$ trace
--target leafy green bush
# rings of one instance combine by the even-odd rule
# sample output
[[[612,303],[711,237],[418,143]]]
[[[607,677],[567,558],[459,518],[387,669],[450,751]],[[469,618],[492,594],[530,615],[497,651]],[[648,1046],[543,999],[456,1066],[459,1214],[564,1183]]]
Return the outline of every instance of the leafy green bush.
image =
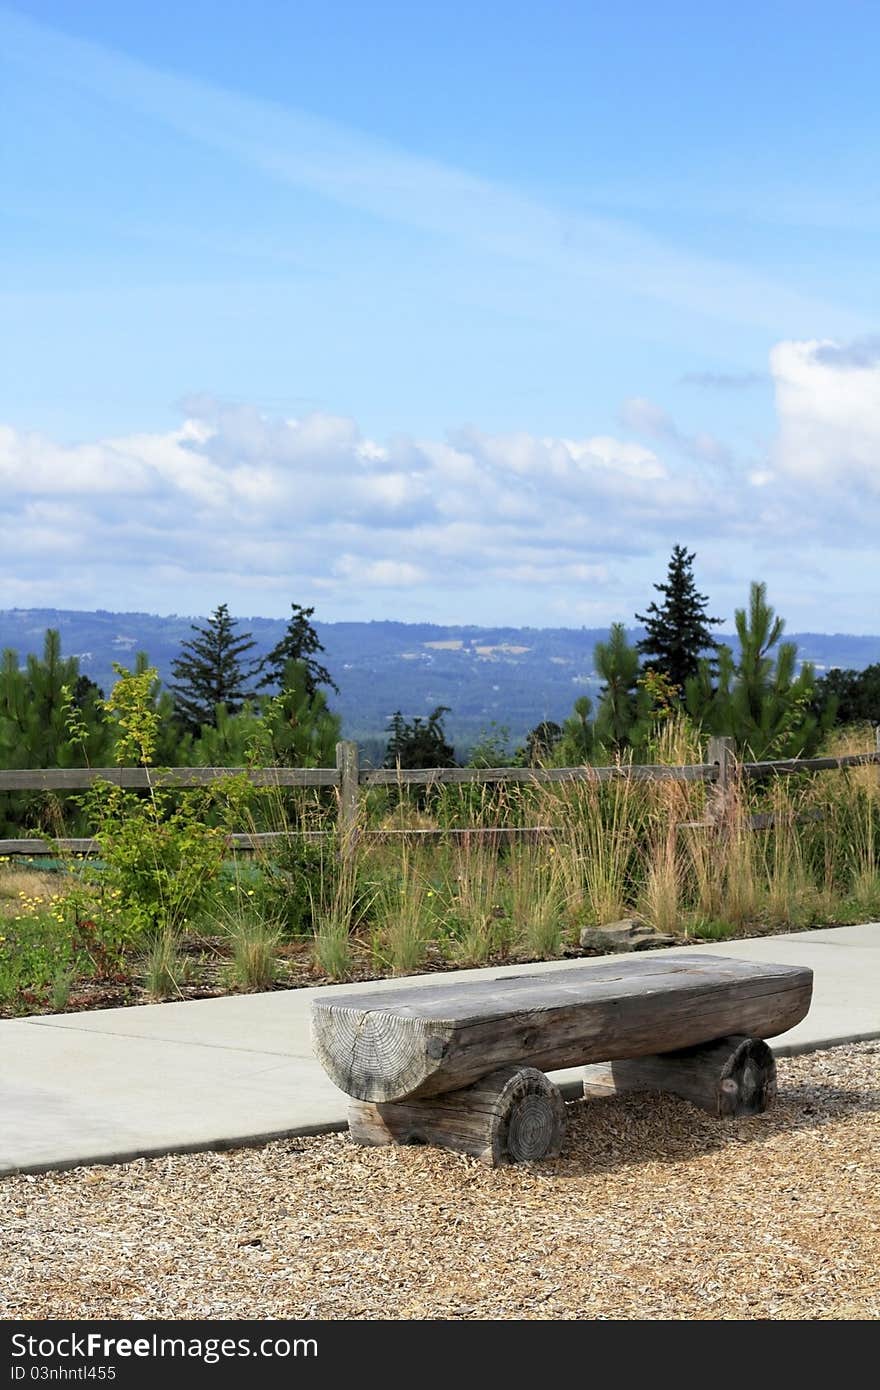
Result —
[[[102,863],[95,880],[114,903],[123,944],[132,944],[147,933],[175,934],[204,907],[225,859],[227,830],[250,791],[247,783],[239,778],[229,778],[205,788],[175,793],[152,781],[145,795],[99,780],[82,799],[89,812]],[[157,673],[151,668],[133,672],[116,665],[119,678],[103,707],[117,725],[116,760],[120,767],[143,767],[149,774],[158,736],[159,717],[151,697]]]

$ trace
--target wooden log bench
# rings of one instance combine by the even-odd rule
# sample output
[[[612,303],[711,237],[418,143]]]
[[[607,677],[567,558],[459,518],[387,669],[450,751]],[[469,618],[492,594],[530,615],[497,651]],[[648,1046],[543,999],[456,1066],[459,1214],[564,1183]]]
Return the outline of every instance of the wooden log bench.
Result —
[[[558,1089],[543,1073],[585,1064],[584,1093],[589,1096],[636,1090],[670,1091],[720,1116],[763,1111],[775,1095],[775,1062],[764,1040],[789,1030],[808,1013],[812,992],[812,971],[804,967],[759,964],[703,954],[573,965],[541,973],[338,994],[313,1001],[312,1038],[315,1052],[334,1083],[350,1096],[349,1127],[352,1138],[366,1144],[423,1142],[461,1150],[489,1164],[545,1158],[558,1153],[564,1133],[564,1106]]]

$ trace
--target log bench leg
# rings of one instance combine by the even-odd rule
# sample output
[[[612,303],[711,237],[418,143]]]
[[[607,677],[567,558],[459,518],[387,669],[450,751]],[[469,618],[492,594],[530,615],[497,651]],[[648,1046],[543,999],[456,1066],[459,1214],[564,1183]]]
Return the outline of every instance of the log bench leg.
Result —
[[[587,1066],[584,1070],[584,1093],[586,1097],[638,1091],[670,1092],[719,1117],[738,1116],[763,1113],[776,1097],[776,1066],[772,1051],[763,1040],[735,1034],[706,1044],[668,1053]]]
[[[490,1167],[506,1162],[533,1161],[558,1155],[565,1132],[565,1106],[558,1088],[539,1070],[512,1066],[495,1071],[466,1088],[421,1100],[372,1103],[351,1099],[349,1107],[349,1128],[352,1139],[366,1145],[421,1143],[436,1145],[471,1154]]]

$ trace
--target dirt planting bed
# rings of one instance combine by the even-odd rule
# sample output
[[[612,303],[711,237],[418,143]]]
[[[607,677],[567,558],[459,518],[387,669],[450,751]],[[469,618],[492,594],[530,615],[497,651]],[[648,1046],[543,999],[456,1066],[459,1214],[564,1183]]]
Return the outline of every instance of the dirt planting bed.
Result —
[[[261,1149],[185,1156],[3,1181],[0,1185],[0,1311],[2,1317],[356,1318],[869,1319],[880,1314],[880,1043],[867,1043],[779,1061],[780,1101],[766,1116],[719,1123],[679,1100],[641,1096],[568,1105],[568,1136],[560,1159],[532,1166],[487,1171],[473,1160],[426,1148],[358,1149],[342,1133],[275,1143]]]

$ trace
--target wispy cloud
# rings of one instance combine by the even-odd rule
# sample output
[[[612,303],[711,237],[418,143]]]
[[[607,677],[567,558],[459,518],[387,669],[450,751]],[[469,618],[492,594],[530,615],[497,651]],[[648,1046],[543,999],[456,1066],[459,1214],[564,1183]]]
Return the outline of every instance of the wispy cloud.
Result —
[[[632,397],[625,401],[620,413],[621,420],[625,427],[643,436],[670,447],[699,463],[727,468],[732,462],[732,456],[727,447],[712,434],[702,431],[691,434],[681,429],[667,411],[644,397]]]
[[[685,373],[680,379],[681,384],[711,391],[741,391],[767,384],[770,379],[766,373],[753,371],[727,372],[700,371]]]
[[[363,133],[300,111],[232,93],[207,83],[165,72],[90,42],[75,39],[0,8],[0,31],[5,57],[55,84],[70,84],[222,152],[273,179],[300,187],[388,222],[404,225],[453,243],[466,244],[510,263],[540,268],[565,284],[606,289],[616,284],[620,292],[732,324],[763,328],[775,334],[805,334],[818,322],[837,334],[852,336],[868,329],[859,313],[817,299],[729,262],[675,249],[630,223],[572,212],[454,167],[402,150]]]

